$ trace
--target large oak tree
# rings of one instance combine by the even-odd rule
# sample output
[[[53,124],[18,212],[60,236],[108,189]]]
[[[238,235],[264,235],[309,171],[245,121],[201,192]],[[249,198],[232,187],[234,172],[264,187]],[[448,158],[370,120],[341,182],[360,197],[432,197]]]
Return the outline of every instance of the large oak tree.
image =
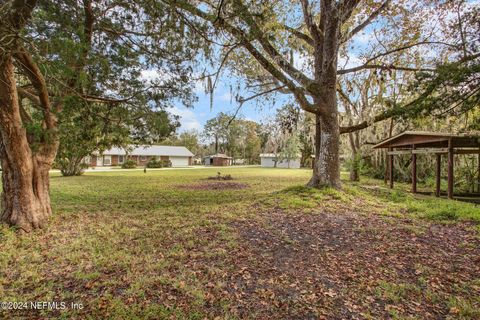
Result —
[[[224,55],[221,64],[225,64],[233,54],[241,74],[256,83],[250,87],[259,88],[254,97],[275,92],[287,93],[294,96],[297,104],[304,110],[316,116],[315,163],[312,177],[308,185],[315,187],[330,186],[340,188],[339,141],[341,130],[338,117],[337,94],[338,77],[344,75],[370,69],[415,71],[419,69],[414,60],[401,65],[384,62],[386,56],[424,44],[417,41],[416,12],[420,12],[423,8],[414,4],[406,4],[407,1],[394,1],[326,0],[267,1],[259,0],[206,0],[198,1],[176,0],[162,0],[177,8],[187,22],[202,21],[213,29],[212,39],[223,46]],[[340,50],[347,51],[354,37],[362,34],[371,24],[380,19],[378,30],[389,31],[387,26],[397,26],[396,35],[404,34],[402,45],[394,47],[390,44],[380,54],[354,66],[342,66],[338,59]],[[301,59],[306,60],[302,67],[298,63]]]
[[[77,134],[94,139],[103,138],[102,133],[91,132],[86,124],[107,123],[103,128],[112,127],[107,122],[123,125],[117,133],[124,136],[130,133],[140,135],[149,121],[154,125],[165,116],[162,112],[175,99],[188,103],[191,99],[189,80],[190,67],[183,62],[192,58],[195,48],[191,41],[195,40],[195,34],[190,35],[180,21],[170,14],[170,8],[149,0],[132,2],[118,1],[67,0],[61,1],[12,0],[0,2],[0,152],[3,188],[0,220],[26,231],[44,226],[51,212],[49,193],[49,171],[56,156],[63,132],[69,135],[66,141],[74,145]],[[144,79],[145,72],[155,74],[154,79]],[[186,37],[179,37],[183,32]],[[134,116],[138,121],[132,122]],[[77,159],[85,154],[80,153]]]
[[[0,3],[0,105],[1,109],[0,118],[0,156],[2,164],[2,180],[3,184],[1,220],[17,226],[26,231],[43,226],[51,212],[48,173],[55,156],[58,145],[56,108],[60,107],[52,104],[44,76],[30,54],[22,47],[21,33],[30,19],[36,4],[36,0],[25,1],[17,0]],[[24,71],[25,76],[31,83],[35,96],[31,98],[37,100],[35,105],[41,113],[41,135],[35,135],[33,121],[24,108],[19,99],[19,89],[15,72],[15,63]]]

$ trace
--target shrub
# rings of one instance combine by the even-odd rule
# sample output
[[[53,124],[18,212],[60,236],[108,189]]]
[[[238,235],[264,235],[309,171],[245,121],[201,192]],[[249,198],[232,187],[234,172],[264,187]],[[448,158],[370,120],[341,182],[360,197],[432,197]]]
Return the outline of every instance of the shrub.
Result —
[[[137,167],[137,163],[133,160],[128,160],[124,162],[121,167],[124,169],[130,169],[135,168]]]
[[[159,160],[155,158],[153,158],[146,164],[147,168],[158,168],[171,167],[172,165],[171,161],[169,160]]]
[[[146,165],[147,168],[162,168],[163,166],[162,167],[162,163],[161,161],[156,159],[157,158],[153,158],[151,159],[150,159]]]
[[[161,161],[163,165],[163,167],[172,167],[172,164],[170,160],[161,160]]]

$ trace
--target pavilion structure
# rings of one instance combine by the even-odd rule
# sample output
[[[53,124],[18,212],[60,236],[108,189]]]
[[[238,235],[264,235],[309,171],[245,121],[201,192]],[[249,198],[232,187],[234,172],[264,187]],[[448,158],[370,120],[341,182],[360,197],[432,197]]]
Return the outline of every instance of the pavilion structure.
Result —
[[[454,190],[454,154],[478,154],[478,169],[477,188],[480,188],[480,135],[454,134],[429,132],[411,131],[407,131],[387,139],[373,146],[376,149],[384,148],[388,149],[389,163],[389,172],[390,188],[393,188],[393,180],[394,168],[393,163],[395,155],[411,155],[412,159],[411,163],[412,177],[412,192],[417,193],[417,155],[426,154],[436,154],[436,184],[435,195],[439,198],[441,189],[440,185],[441,179],[441,160],[442,156],[446,156],[448,160],[448,184],[447,194],[448,198],[452,199]]]

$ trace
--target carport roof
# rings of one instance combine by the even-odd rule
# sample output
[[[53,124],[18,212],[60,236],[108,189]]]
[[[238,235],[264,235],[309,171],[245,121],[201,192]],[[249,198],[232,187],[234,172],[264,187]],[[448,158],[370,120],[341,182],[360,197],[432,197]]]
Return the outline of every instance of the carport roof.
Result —
[[[452,140],[453,147],[457,148],[470,147],[480,147],[480,135],[470,134],[458,134],[417,131],[406,131],[393,137],[387,139],[373,146],[373,148],[387,148],[410,147],[414,144],[416,148],[441,148],[448,147],[449,140]]]

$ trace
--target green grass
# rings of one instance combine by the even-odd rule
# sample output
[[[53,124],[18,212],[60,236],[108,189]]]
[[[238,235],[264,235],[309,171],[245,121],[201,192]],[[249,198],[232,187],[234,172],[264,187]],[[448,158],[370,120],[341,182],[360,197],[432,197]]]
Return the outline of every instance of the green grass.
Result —
[[[401,302],[408,303],[411,301],[424,301],[434,305],[437,305],[446,299],[446,305],[448,309],[448,319],[480,319],[480,311],[477,306],[480,305],[480,297],[472,295],[467,298],[452,295],[448,297],[443,297],[424,287],[427,285],[419,280],[419,283],[395,283],[384,281],[379,281],[375,291],[378,298],[392,304],[397,304]],[[412,319],[412,317],[405,317],[400,314],[394,309],[390,309],[390,316],[394,319]],[[416,317],[413,319],[421,319],[421,317]]]
[[[384,281],[380,281],[376,290],[377,297],[384,299],[389,302],[397,303],[402,300],[406,300],[411,299],[413,300],[421,295],[421,289],[417,285],[405,283],[392,283]]]
[[[222,287],[222,282],[214,280],[225,266],[212,264],[199,275],[193,273],[188,265],[192,259],[220,261],[236,243],[236,236],[228,224],[236,219],[245,219],[252,216],[251,204],[289,186],[304,183],[310,174],[308,170],[263,170],[258,168],[236,169],[223,169],[151,171],[145,174],[141,171],[88,173],[80,177],[62,177],[53,174],[51,181],[51,195],[54,213],[47,228],[28,235],[17,236],[12,229],[0,225],[0,296],[3,301],[28,301],[61,299],[82,303],[90,312],[92,319],[105,317],[115,319],[152,318],[204,319],[201,306],[205,303],[205,283],[215,282],[215,286]],[[209,176],[215,175],[217,171],[232,173],[235,179],[250,186],[242,190],[190,190],[179,186],[202,183]],[[169,299],[166,288],[176,288],[175,299]],[[69,310],[68,316],[75,316],[76,312]],[[150,301],[147,308],[143,301]],[[98,305],[106,306],[99,310]],[[181,308],[177,305],[189,305]]]
[[[63,318],[116,319],[202,319],[209,316],[204,307],[210,300],[211,290],[221,293],[225,289],[224,274],[230,269],[225,263],[230,251],[238,245],[237,233],[232,228],[232,221],[256,219],[256,211],[251,208],[255,204],[268,208],[274,207],[287,211],[318,212],[320,207],[334,212],[339,205],[351,211],[356,200],[368,204],[360,210],[394,215],[401,212],[415,218],[456,221],[480,221],[480,209],[474,205],[426,197],[419,200],[403,191],[391,191],[383,187],[373,190],[366,189],[360,184],[345,183],[344,192],[331,189],[318,190],[304,187],[311,174],[310,170],[290,170],[255,168],[215,168],[196,170],[133,171],[100,172],[65,178],[54,174],[51,179],[51,195],[54,213],[47,228],[27,235],[18,235],[10,228],[0,225],[0,297],[2,301],[64,301],[81,303],[84,309],[54,312],[55,317]],[[192,190],[184,187],[202,183],[206,177],[216,175],[217,171],[234,176],[234,181],[248,184],[247,188],[240,190]],[[222,315],[223,320],[234,318],[226,311]],[[227,311],[230,301],[219,301]],[[51,311],[42,311],[42,315],[51,316]],[[463,301],[452,301],[452,305],[460,305]],[[373,186],[376,182],[369,180],[366,185]]]
[[[480,319],[480,311],[477,306],[480,304],[480,297],[476,297],[471,297],[471,299],[467,299],[459,297],[450,297],[448,305],[450,308],[451,319]]]
[[[471,221],[476,223],[480,223],[480,205],[461,201],[416,194],[409,193],[410,184],[396,183],[394,189],[390,189],[382,184],[384,183],[377,180],[363,178],[362,182],[349,185],[346,188],[347,192],[368,198],[372,201],[387,204],[389,208],[385,213],[389,215],[400,216],[405,216],[436,221],[451,222]]]

